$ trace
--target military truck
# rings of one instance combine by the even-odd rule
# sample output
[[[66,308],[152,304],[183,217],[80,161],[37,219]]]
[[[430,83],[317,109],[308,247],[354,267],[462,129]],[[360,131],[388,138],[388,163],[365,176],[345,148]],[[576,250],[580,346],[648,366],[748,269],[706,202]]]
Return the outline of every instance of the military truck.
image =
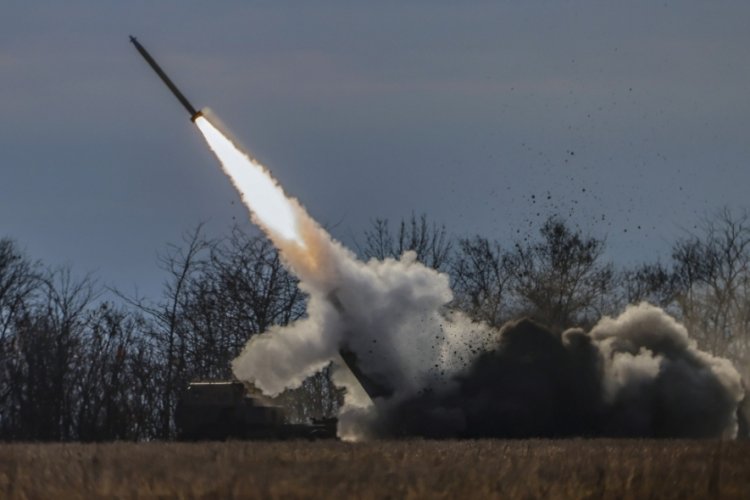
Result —
[[[175,413],[175,421],[178,439],[185,440],[266,439],[324,439],[337,437],[337,418],[315,419],[306,424],[290,423],[283,408],[276,405],[251,384],[235,380],[224,381],[192,382],[179,400]],[[348,368],[370,398],[386,397],[392,395],[394,390],[382,375],[365,373],[361,368],[356,354],[345,346],[340,349],[339,364]]]
[[[265,440],[288,439],[330,439],[336,437],[336,419],[315,420],[308,424],[289,423],[282,408],[274,405],[250,386],[238,381],[215,381],[211,382],[191,382],[179,401],[175,413],[175,422],[178,440],[192,440],[260,439]]]

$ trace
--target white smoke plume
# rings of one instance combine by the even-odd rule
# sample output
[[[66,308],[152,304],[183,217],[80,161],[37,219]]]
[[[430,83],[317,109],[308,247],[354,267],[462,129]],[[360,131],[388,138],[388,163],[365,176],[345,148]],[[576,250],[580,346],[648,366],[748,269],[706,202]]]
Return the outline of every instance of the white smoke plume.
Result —
[[[341,365],[339,350],[346,349],[356,354],[358,367],[380,386],[390,389],[393,399],[407,398],[422,389],[446,383],[472,359],[467,358],[469,340],[477,341],[481,336],[471,339],[469,334],[478,329],[487,339],[489,330],[474,324],[472,329],[459,327],[462,322],[468,328],[471,324],[458,314],[448,315],[442,310],[452,298],[447,277],[419,264],[411,251],[398,260],[361,262],[333,243],[329,249],[337,254],[336,280],[334,286],[319,288],[303,282],[301,286],[310,295],[307,317],[288,326],[275,328],[250,340],[242,353],[233,363],[234,374],[240,379],[251,381],[268,395],[275,395],[286,389],[295,387],[331,362]],[[340,365],[333,382],[347,390],[344,424],[350,426],[350,431],[358,436],[367,432],[352,423],[351,418],[367,420],[366,413],[372,408],[368,397],[357,388],[358,382]]]
[[[691,426],[684,432],[705,437],[718,434],[724,437],[735,437],[737,433],[737,408],[745,396],[740,374],[728,359],[717,357],[698,349],[696,342],[690,338],[686,328],[659,308],[644,303],[629,307],[617,318],[604,318],[589,332],[604,361],[604,396],[607,404],[639,406],[641,418],[652,427],[660,418],[670,431],[679,433],[680,426]],[[628,399],[635,398],[655,400],[656,404],[635,404]]]
[[[195,121],[250,210],[254,222],[264,230],[279,249],[286,265],[301,279],[300,287],[310,296],[306,318],[252,337],[232,366],[236,378],[251,382],[269,396],[300,385],[306,378],[334,363],[334,384],[348,389],[339,422],[339,434],[346,439],[361,439],[372,436],[419,435],[438,437],[592,434],[625,435],[660,435],[653,421],[666,417],[670,426],[679,411],[690,411],[688,426],[696,426],[702,411],[709,417],[699,432],[690,427],[680,435],[736,433],[736,408],[743,395],[739,376],[729,362],[697,350],[684,328],[660,310],[646,304],[629,308],[618,319],[605,318],[589,333],[573,329],[560,336],[523,322],[497,331],[446,308],[453,298],[448,277],[420,264],[412,251],[397,259],[361,261],[327,234],[294,199],[287,197],[267,170],[217,128],[215,120],[202,116]],[[373,403],[342,360],[341,351],[355,357],[358,368],[379,391]],[[517,363],[520,359],[544,359],[539,365]],[[561,415],[558,423],[550,422],[544,412]],[[530,389],[525,396],[515,389],[519,384]],[[579,407],[572,414],[564,413],[570,405]],[[721,409],[703,407],[709,400]],[[530,331],[523,341],[519,331]],[[654,409],[653,396],[661,401]],[[691,394],[697,395],[695,405],[690,400]],[[529,373],[529,365],[540,369]]]

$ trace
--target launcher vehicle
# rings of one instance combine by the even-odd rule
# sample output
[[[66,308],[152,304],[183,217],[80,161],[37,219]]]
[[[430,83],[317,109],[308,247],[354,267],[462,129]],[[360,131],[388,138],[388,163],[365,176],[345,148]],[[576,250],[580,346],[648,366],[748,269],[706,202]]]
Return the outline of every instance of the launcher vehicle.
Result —
[[[293,439],[336,439],[336,419],[326,419],[314,420],[308,424],[289,423],[282,408],[271,404],[259,396],[249,387],[238,381],[221,381],[217,382],[191,382],[177,405],[175,416],[175,422],[179,439],[192,441],[201,440],[251,439],[264,440]]]

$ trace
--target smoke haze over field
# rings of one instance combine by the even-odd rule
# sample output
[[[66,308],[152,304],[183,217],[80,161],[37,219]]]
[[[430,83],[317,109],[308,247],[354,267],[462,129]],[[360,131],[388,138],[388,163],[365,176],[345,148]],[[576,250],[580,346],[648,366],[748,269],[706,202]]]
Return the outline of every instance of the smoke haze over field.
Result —
[[[527,320],[508,324],[498,331],[448,308],[453,297],[447,276],[417,262],[415,252],[406,252],[398,259],[361,261],[328,235],[294,199],[288,198],[263,166],[246,154],[204,116],[195,121],[251,211],[254,221],[268,234],[309,297],[306,318],[252,337],[233,365],[234,374],[272,396],[301,385],[304,380],[334,363],[334,383],[346,389],[345,403],[340,412],[339,434],[346,439],[401,436],[450,437],[512,437],[592,435],[646,437],[734,437],[737,432],[737,408],[744,395],[740,376],[729,361],[698,350],[685,328],[663,311],[646,303],[628,307],[618,318],[604,318],[588,332],[572,328],[559,335]]]

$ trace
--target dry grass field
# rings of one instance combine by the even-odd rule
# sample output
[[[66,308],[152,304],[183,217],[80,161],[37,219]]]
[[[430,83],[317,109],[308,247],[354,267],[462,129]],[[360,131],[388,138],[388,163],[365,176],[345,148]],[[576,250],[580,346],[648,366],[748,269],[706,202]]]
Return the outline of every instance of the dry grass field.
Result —
[[[504,441],[485,440],[479,441],[398,441],[351,444],[336,442],[235,442],[222,443],[0,444],[0,498],[305,498],[651,498],[750,498],[750,442],[607,440],[558,440]]]

